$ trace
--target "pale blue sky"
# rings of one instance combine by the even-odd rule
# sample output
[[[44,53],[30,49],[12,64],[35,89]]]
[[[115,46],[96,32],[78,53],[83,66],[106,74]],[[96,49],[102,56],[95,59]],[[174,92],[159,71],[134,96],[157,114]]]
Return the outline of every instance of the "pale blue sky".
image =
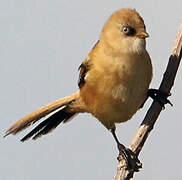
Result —
[[[1,68],[0,73],[1,91],[0,100],[1,137],[9,126],[26,114],[50,102],[67,95],[77,90],[78,67],[98,39],[102,27],[107,18],[116,10],[126,7],[135,8],[143,16],[150,37],[147,41],[147,48],[151,56],[154,68],[153,80],[150,87],[157,88],[160,82],[168,60],[182,16],[181,12],[182,2],[177,0],[169,1],[163,0],[157,1],[135,0],[117,0],[113,1],[107,0],[78,1],[54,0],[36,0],[22,1],[7,0],[5,1],[0,1],[0,52],[1,56],[0,65]],[[0,179],[7,180],[24,180],[41,179],[48,180],[52,179],[57,180],[80,180],[84,179],[89,180],[97,179],[112,180],[116,172],[117,160],[117,150],[116,145],[110,133],[94,118],[87,114],[78,115],[71,123],[61,125],[53,132],[49,135],[43,137],[36,141],[29,141],[22,144],[19,140],[28,130],[15,137],[11,135],[5,139],[1,138],[0,143],[0,152],[1,156],[0,167]],[[182,86],[181,78],[182,74],[180,68],[178,72],[175,84],[170,99],[174,105],[174,108],[167,105],[166,110],[162,112],[154,129],[147,141],[141,154],[140,159],[143,163],[143,169],[135,175],[135,180],[182,179],[182,170],[181,165],[182,159],[181,154],[182,144],[179,139],[182,135],[181,108],[181,98]],[[117,132],[120,139],[124,144],[128,145],[151,103],[150,99],[141,110],[128,122],[117,126]]]

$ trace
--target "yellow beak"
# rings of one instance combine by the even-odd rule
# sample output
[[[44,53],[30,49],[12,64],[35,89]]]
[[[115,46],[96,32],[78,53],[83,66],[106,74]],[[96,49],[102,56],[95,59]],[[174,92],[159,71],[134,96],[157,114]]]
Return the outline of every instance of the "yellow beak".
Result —
[[[146,32],[139,32],[141,33],[137,33],[136,36],[140,38],[145,38],[149,37],[149,34]]]

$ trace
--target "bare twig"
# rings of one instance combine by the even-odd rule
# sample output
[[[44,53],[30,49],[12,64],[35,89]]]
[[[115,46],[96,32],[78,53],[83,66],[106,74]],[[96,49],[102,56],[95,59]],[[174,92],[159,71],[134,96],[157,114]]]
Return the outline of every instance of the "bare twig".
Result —
[[[137,131],[130,145],[129,149],[130,149],[138,156],[150,132],[153,128],[156,121],[159,115],[162,110],[162,108],[158,103],[154,101],[148,111],[143,121]],[[182,55],[182,22],[181,24],[176,39],[172,52],[171,56],[170,56],[167,68],[163,76],[163,79],[160,85],[159,90],[162,90],[163,92],[170,93],[170,91],[174,83],[175,78],[179,65]],[[117,168],[117,173],[115,179],[116,180],[128,180],[132,178],[135,171],[131,170],[126,170],[125,162],[123,158],[121,157],[120,156]]]

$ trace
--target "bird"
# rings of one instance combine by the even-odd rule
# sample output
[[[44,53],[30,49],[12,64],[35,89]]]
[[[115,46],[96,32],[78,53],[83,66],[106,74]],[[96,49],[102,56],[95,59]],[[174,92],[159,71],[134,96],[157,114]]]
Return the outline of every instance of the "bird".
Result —
[[[127,148],[119,142],[115,132],[116,128],[116,124],[128,121],[143,105],[148,97],[149,86],[152,79],[152,65],[150,56],[146,49],[146,40],[149,36],[143,19],[135,9],[125,8],[117,11],[112,14],[105,23],[101,32],[99,39],[90,52],[79,67],[78,91],[69,96],[62,98],[39,109],[27,115],[15,123],[6,131],[5,136],[11,134],[15,135],[29,126],[33,124],[42,118],[46,118],[25,136],[20,140],[23,142],[31,138],[35,140],[43,135],[47,134],[56,128],[61,123],[65,123],[71,121],[74,117],[80,113],[90,113],[103,124],[105,128],[111,132],[118,146],[119,152],[122,152],[127,159],[128,153]]]

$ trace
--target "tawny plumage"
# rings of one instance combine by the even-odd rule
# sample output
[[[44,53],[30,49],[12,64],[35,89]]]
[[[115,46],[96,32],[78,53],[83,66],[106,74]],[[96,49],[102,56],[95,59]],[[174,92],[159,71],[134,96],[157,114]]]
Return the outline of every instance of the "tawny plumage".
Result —
[[[147,93],[152,76],[152,67],[150,58],[145,47],[145,38],[148,37],[143,19],[141,17],[134,9],[123,9],[114,13],[105,24],[101,33],[99,40],[83,62],[79,68],[80,74],[78,83],[80,90],[74,94],[70,96],[56,101],[24,117],[13,125],[7,130],[6,135],[15,134],[44,117],[48,115],[50,116],[42,122],[26,136],[21,140],[23,141],[33,136],[34,139],[48,133],[55,128],[62,122],[66,122],[75,115],[79,113],[86,112],[90,113],[98,119],[108,130],[112,130],[114,132],[116,123],[124,122],[130,119],[143,104],[147,97]]]

